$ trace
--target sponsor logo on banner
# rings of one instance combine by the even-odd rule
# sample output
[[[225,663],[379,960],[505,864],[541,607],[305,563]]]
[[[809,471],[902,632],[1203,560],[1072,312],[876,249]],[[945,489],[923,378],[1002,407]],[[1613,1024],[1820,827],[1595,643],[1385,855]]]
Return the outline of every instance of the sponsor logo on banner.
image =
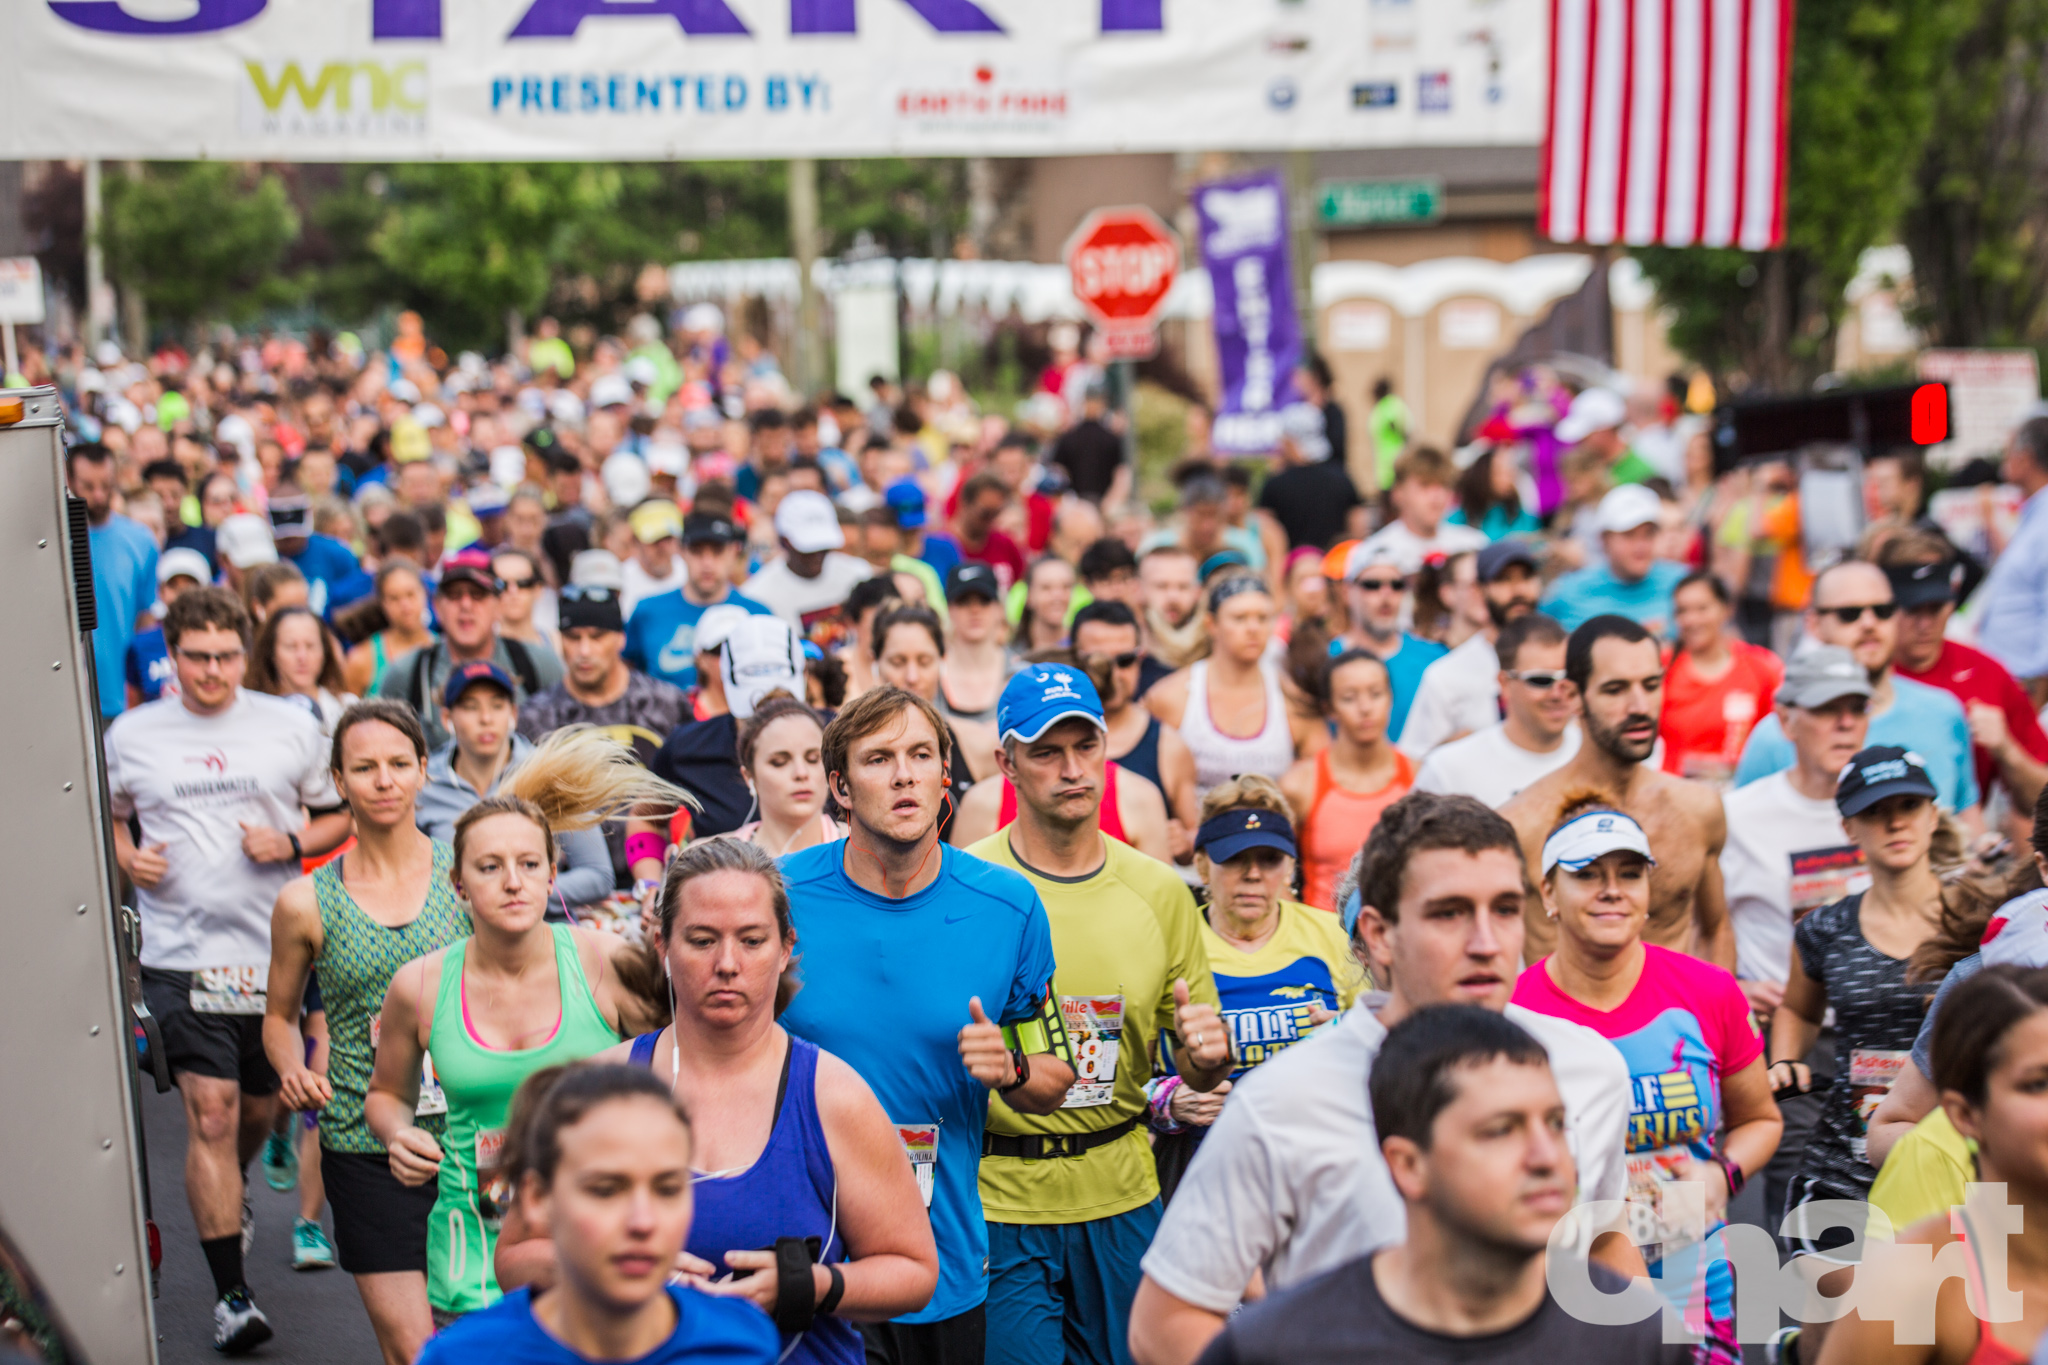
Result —
[[[1452,109],[1451,72],[1439,70],[1422,72],[1418,74],[1417,108],[1420,113],[1448,114]]]
[[[921,132],[1020,133],[1039,134],[1066,129],[1075,110],[1075,95],[1064,69],[1046,65],[980,63],[948,71],[923,66],[904,70],[896,80],[884,83],[881,92],[886,117],[900,126],[909,126]]]
[[[343,60],[315,61],[294,59],[276,63],[245,60],[239,102],[240,130],[251,135],[305,138],[380,136],[422,136],[426,135],[429,81],[427,63],[419,59],[389,63]]]
[[[1357,82],[1352,86],[1351,101],[1354,108],[1363,109],[1389,109],[1397,106],[1399,88],[1396,82],[1390,81]]]

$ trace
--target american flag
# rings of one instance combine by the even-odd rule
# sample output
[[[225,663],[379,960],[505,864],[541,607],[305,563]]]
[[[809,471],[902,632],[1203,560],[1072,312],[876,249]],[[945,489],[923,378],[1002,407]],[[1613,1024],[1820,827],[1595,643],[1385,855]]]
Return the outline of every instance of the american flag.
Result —
[[[1551,0],[1549,110],[1540,186],[1539,226],[1547,238],[1561,242],[1773,247],[1783,240],[1789,77],[1794,0]]]

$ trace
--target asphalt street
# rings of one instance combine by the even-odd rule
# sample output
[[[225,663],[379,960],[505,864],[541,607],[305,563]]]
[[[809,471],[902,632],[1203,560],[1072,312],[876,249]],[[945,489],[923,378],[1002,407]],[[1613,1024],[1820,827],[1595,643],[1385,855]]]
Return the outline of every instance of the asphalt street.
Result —
[[[351,1277],[337,1268],[310,1272],[291,1270],[291,1232],[298,1210],[298,1191],[273,1192],[263,1180],[259,1163],[250,1163],[250,1191],[256,1223],[255,1243],[245,1262],[246,1278],[255,1299],[277,1334],[247,1359],[310,1365],[377,1365],[381,1358]],[[215,1296],[184,1193],[185,1124],[178,1093],[158,1095],[145,1075],[142,1102],[155,1221],[161,1234],[163,1258],[155,1309],[161,1365],[197,1365],[222,1359],[212,1349],[212,1308]],[[331,1236],[331,1220],[322,1215]]]

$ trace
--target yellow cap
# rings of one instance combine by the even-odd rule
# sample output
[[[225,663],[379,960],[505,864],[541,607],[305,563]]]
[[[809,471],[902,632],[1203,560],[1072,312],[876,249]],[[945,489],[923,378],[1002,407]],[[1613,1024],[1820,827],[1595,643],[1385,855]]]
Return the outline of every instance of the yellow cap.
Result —
[[[665,539],[680,538],[682,531],[682,518],[676,504],[663,500],[649,500],[633,510],[629,516],[629,524],[637,540],[644,544],[653,544]]]
[[[431,453],[430,439],[424,426],[407,416],[393,423],[390,436],[390,448],[393,461],[400,464],[422,461],[428,459]]]

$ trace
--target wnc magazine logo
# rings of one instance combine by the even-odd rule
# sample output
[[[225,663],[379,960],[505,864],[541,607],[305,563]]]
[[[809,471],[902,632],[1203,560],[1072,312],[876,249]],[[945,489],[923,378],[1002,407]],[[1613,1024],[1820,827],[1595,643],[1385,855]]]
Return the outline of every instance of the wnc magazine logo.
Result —
[[[422,59],[392,62],[336,60],[318,64],[293,60],[276,63],[246,60],[239,104],[240,127],[243,133],[301,139],[377,137],[422,137],[427,133],[428,68]]]

